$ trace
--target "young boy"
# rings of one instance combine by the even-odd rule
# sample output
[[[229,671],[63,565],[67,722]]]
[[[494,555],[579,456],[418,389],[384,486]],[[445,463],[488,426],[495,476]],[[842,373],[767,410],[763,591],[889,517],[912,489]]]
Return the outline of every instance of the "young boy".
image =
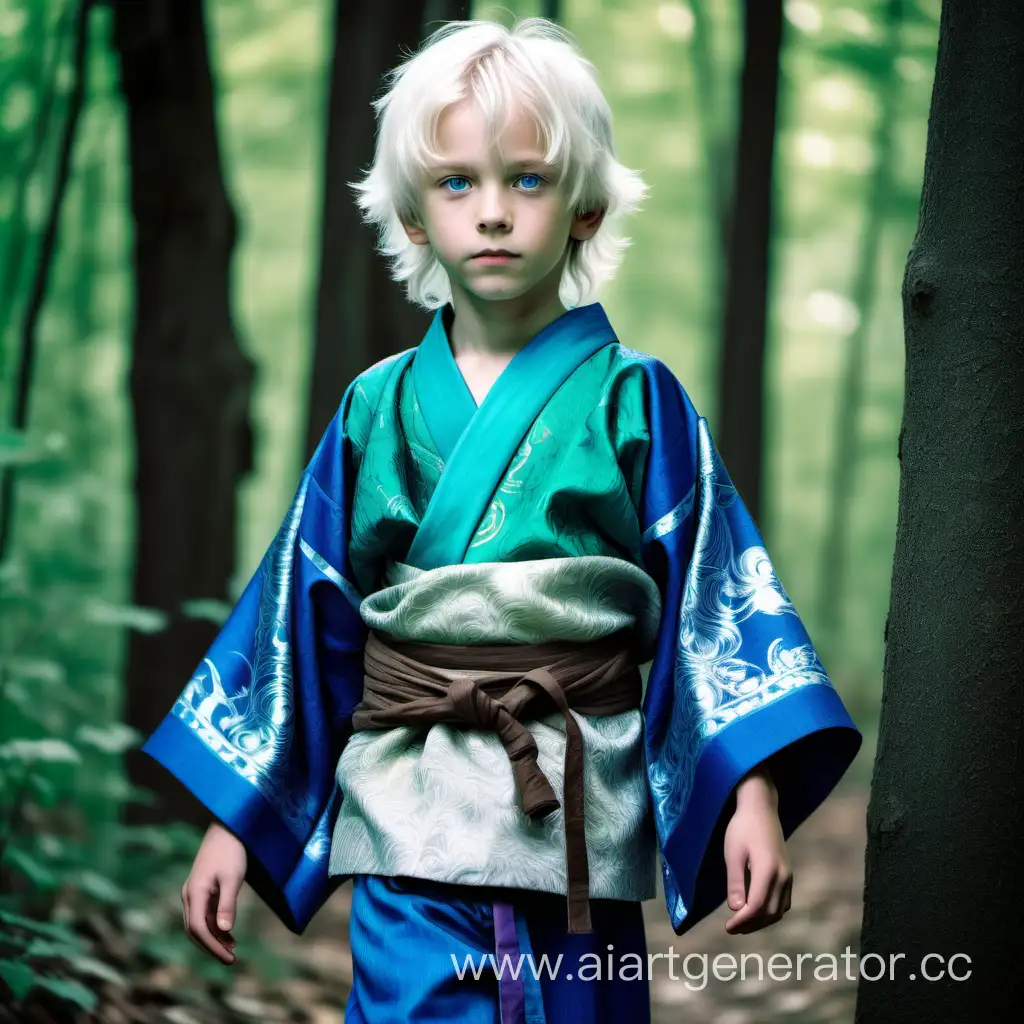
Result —
[[[390,91],[378,102],[378,151],[357,198],[410,300],[437,312],[422,342],[369,368],[346,390],[274,542],[210,652],[145,749],[182,779],[215,816],[182,893],[186,930],[201,947],[232,964],[235,899],[244,876],[292,929],[300,933],[337,883],[353,878],[350,933],[355,975],[345,1021],[648,1021],[650,990],[640,901],[655,897],[659,853],[668,912],[678,935],[729,898],[728,932],[746,932],[776,921],[789,907],[792,878],[783,841],[829,793],[855,756],[861,739],[827,676],[684,387],[660,361],[621,345],[594,293],[613,274],[627,244],[616,223],[638,206],[646,187],[615,155],[610,111],[588,64],[564,29],[532,17],[510,30],[486,21],[447,23],[390,76]],[[472,970],[488,955],[546,957],[558,976]]]

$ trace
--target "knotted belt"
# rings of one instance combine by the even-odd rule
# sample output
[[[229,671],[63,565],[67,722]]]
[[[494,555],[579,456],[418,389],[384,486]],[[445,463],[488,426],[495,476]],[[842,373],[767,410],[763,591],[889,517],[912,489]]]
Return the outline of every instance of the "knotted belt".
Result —
[[[557,709],[563,713],[566,729],[563,799],[569,933],[592,932],[589,898],[589,870],[585,836],[582,734],[570,708],[581,714],[607,716],[641,707],[642,683],[635,650],[624,632],[590,642],[555,641],[536,644],[494,645],[458,645],[405,641],[385,632],[371,630],[365,646],[363,699],[352,714],[354,731],[438,724],[460,724],[497,733],[509,758],[525,814],[541,820],[560,806],[553,789],[537,762],[537,745],[521,719],[542,717]]]

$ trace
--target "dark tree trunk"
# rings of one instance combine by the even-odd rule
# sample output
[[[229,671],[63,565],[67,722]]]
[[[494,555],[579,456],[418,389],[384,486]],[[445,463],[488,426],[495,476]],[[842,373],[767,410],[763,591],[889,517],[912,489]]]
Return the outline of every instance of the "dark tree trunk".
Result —
[[[201,0],[114,0],[115,35],[128,114],[131,207],[134,223],[135,318],[130,382],[136,441],[137,551],[132,601],[167,614],[168,628],[158,633],[131,632],[128,651],[125,721],[145,734],[151,733],[180,692],[217,631],[214,624],[182,615],[182,601],[199,598],[228,599],[227,588],[235,563],[236,485],[253,464],[249,404],[254,372],[250,359],[240,350],[230,311],[230,269],[238,226],[223,181],[215,121],[214,98]],[[136,751],[127,760],[132,780],[166,795],[172,813],[198,822],[206,817],[167,773]],[[151,817],[144,809],[133,808],[133,821]]]
[[[902,280],[906,354],[905,400],[898,452],[901,475],[891,597],[887,626],[880,728],[869,807],[862,951],[906,955],[896,962],[895,981],[860,981],[856,1017],[857,1022],[1011,1021],[1020,1011],[1020,856],[1024,799],[1021,580],[1024,575],[1024,460],[1019,456],[1024,429],[1024,200],[1024,6],[1013,0],[982,4],[969,0],[943,0],[918,229]],[[928,952],[942,955],[923,965],[937,980],[923,980],[921,960]]]
[[[772,179],[780,57],[783,23],[781,0],[746,0],[744,7],[745,51],[740,96],[739,135],[735,161],[734,190],[728,234],[722,345],[715,436],[721,454],[732,479],[755,520],[761,522],[761,471],[763,440],[764,355],[768,291],[773,183]]]
[[[562,13],[562,5],[561,0],[542,0],[540,8],[540,16],[541,16],[553,22],[560,22]]]
[[[80,117],[85,101],[89,19],[93,0],[79,0],[72,26],[73,47],[71,60],[73,80],[59,142],[54,179],[39,247],[39,252],[20,332],[17,370],[11,427],[20,434],[27,426],[40,318],[46,298],[56,249],[60,221],[71,173],[71,164]],[[0,563],[4,560],[8,552],[14,518],[15,476],[9,467],[0,465]],[[43,132],[49,121],[49,112],[53,99],[52,93],[46,95]],[[20,208],[13,225],[16,232],[24,230]],[[37,135],[33,159],[38,160],[43,140]],[[10,280],[16,284],[18,267],[14,266]],[[56,80],[60,63],[55,63],[53,75]],[[20,257],[17,248],[10,256]]]
[[[7,221],[2,273],[0,277],[0,343],[0,374],[7,375],[5,361],[7,332],[18,306],[18,293],[22,282],[31,232],[25,215],[31,179],[41,166],[50,140],[55,106],[59,106],[60,82],[63,68],[65,36],[69,37],[73,66],[80,46],[84,62],[87,43],[84,32],[89,8],[84,5],[77,8],[68,5],[63,11],[54,31],[46,31],[48,16],[45,10],[30,7],[26,9],[28,18],[23,49],[25,63],[35,62],[37,66],[32,75],[37,96],[27,156],[17,167],[20,148],[18,134],[0,140],[0,157],[9,172],[14,169],[15,179]],[[81,89],[84,104],[85,84],[77,74],[72,90]],[[68,124],[66,120],[63,131],[66,136]]]
[[[344,389],[360,372],[386,356],[419,343],[431,317],[407,301],[403,287],[389,278],[384,260],[375,251],[376,231],[362,222],[353,192],[346,183],[358,179],[374,157],[375,121],[371,101],[383,93],[382,76],[407,53],[418,49],[427,18],[458,18],[448,8],[466,9],[466,4],[433,4],[428,12],[426,0],[390,0],[372,5],[337,0],[335,7],[334,48],[329,87],[320,261],[316,308],[315,348],[312,360],[306,450],[308,459],[337,408]]]
[[[709,288],[716,297],[720,290],[720,281],[727,256],[730,227],[730,209],[733,163],[723,121],[716,62],[712,44],[712,25],[708,12],[703,3],[695,3],[691,7],[694,21],[690,47],[693,69],[693,105],[703,152],[703,168],[713,221],[713,233],[720,250],[712,259]],[[718,322],[719,313],[716,309],[714,320]]]
[[[457,20],[467,20],[471,19],[472,0],[425,0],[424,7],[424,22],[421,35],[423,40],[443,22]]]

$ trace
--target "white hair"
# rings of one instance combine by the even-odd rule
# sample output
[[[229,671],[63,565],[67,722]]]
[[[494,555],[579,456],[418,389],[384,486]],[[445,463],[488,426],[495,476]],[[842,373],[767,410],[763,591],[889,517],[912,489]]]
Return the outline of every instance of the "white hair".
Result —
[[[601,284],[613,276],[631,240],[616,231],[619,219],[636,211],[649,190],[639,174],[620,163],[614,147],[611,110],[597,82],[594,66],[583,57],[569,31],[548,20],[531,16],[508,28],[491,20],[447,21],[426,39],[421,49],[387,73],[387,93],[373,102],[378,124],[374,163],[362,181],[347,183],[355,190],[364,221],[378,228],[378,250],[387,260],[392,278],[405,284],[408,300],[431,311],[451,301],[449,277],[429,246],[412,243],[401,221],[421,224],[419,192],[428,161],[438,160],[437,127],[442,111],[469,96],[477,103],[490,127],[489,143],[493,146],[518,108],[533,115],[546,147],[545,161],[558,169],[558,183],[566,185],[569,206],[577,216],[603,207],[606,216],[594,236],[584,241],[572,239],[558,295],[567,308],[592,302]]]

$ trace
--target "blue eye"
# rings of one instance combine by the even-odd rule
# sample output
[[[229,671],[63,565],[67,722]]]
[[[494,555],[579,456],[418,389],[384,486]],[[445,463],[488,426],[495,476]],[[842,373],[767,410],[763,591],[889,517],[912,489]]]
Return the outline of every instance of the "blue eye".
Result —
[[[518,176],[516,180],[529,179],[533,179],[535,183],[527,186],[522,190],[528,192],[537,191],[543,184],[545,180],[543,177],[533,172],[527,172]],[[469,182],[465,176],[452,176],[445,179],[439,183],[439,187],[444,188],[450,185],[454,182]],[[468,187],[454,188],[455,187],[446,189],[452,194],[460,194],[468,190]]]
[[[467,181],[466,177],[459,176],[455,176],[447,179],[441,182],[441,186],[443,187],[454,181]],[[455,189],[454,192],[460,192],[465,191],[465,189]]]
[[[452,178],[445,178],[441,183],[442,189],[446,184],[450,184],[454,181],[466,181],[467,179],[461,176],[457,176]],[[465,188],[456,188],[455,191],[465,191]]]

